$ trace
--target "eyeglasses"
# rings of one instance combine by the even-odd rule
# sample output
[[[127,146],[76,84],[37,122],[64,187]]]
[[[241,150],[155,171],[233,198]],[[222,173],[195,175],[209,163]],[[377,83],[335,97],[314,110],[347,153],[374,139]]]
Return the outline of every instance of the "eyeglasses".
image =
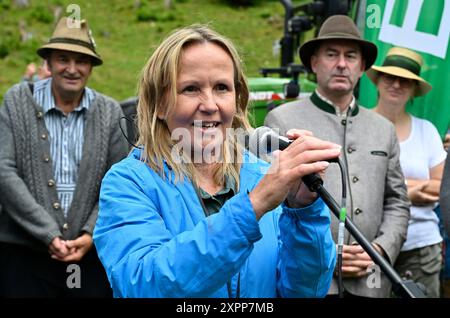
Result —
[[[414,84],[415,80],[401,77],[388,74],[382,74],[382,77],[385,82],[389,85],[391,85],[398,80],[400,86],[405,87],[410,86]]]

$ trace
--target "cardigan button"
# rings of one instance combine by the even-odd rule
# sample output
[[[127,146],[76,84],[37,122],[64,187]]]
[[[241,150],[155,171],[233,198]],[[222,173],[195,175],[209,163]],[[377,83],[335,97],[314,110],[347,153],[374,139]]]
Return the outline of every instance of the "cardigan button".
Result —
[[[49,180],[48,181],[48,187],[53,187],[55,185],[55,181],[51,179]]]
[[[36,116],[37,116],[38,119],[41,119],[43,117],[43,113],[39,111]]]
[[[359,178],[356,176],[355,175],[352,179],[353,183],[355,183],[359,181]]]
[[[47,140],[47,133],[46,135],[45,133],[41,135],[41,138],[45,140],[46,138]]]
[[[47,163],[51,160],[50,159],[48,156],[44,156],[43,161]]]
[[[66,223],[64,223],[63,226],[63,230],[66,231],[69,229],[69,225]]]
[[[60,208],[60,203],[56,202],[54,203],[52,204],[54,205],[52,205],[55,210],[59,210]]]
[[[361,209],[357,208],[357,210],[356,208],[354,212],[355,214],[356,215],[361,214],[363,211]]]
[[[353,153],[352,152],[356,151],[356,149],[350,146],[347,148],[347,152],[349,153]]]

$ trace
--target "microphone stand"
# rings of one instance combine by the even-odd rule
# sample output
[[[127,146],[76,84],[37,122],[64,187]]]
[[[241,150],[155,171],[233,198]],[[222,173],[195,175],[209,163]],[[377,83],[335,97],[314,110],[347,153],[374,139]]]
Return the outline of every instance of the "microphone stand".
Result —
[[[381,269],[391,282],[393,286],[393,292],[398,296],[404,298],[427,298],[423,292],[413,280],[403,280],[386,260],[381,256],[367,239],[363,235],[348,217],[345,218],[345,227],[348,231],[363,248],[377,265],[379,265]],[[311,174],[303,177],[302,180],[308,187],[310,191],[317,193],[338,219],[340,214],[340,207],[329,193],[323,186],[323,181],[318,174]]]

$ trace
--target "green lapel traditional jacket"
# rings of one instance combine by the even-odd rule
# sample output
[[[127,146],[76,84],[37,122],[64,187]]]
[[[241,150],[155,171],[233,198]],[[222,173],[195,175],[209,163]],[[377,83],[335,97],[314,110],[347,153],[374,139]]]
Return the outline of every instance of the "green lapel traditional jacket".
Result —
[[[295,101],[282,105],[269,112],[265,120],[265,125],[275,129],[283,136],[291,128],[310,130],[318,138],[342,145],[341,159],[347,167],[347,215],[368,240],[382,247],[390,264],[394,263],[406,238],[409,215],[409,201],[403,174],[399,162],[399,144],[393,124],[383,117],[372,111],[356,105],[348,115],[343,117],[336,115],[334,107],[323,100],[314,92],[309,98]],[[359,279],[344,279],[344,289],[355,295],[367,297],[389,297],[391,285],[386,276],[380,273],[379,267],[374,273],[368,271],[368,275]],[[338,164],[330,164],[325,174],[324,185],[338,203],[341,204],[342,192],[342,182]],[[338,219],[332,215],[332,233],[337,244]],[[346,232],[344,244],[351,245],[357,242]],[[335,295],[338,291],[335,278],[328,293]]]

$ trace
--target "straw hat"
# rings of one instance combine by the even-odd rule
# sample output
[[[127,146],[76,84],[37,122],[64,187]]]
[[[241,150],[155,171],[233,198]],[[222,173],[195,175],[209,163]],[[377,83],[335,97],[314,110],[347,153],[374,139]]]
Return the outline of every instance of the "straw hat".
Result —
[[[423,62],[422,57],[417,53],[408,49],[398,47],[394,47],[389,50],[382,66],[372,66],[366,73],[369,78],[373,83],[377,84],[378,77],[380,72],[404,78],[415,80],[417,81],[418,85],[415,92],[415,96],[420,96],[424,95],[430,91],[432,87],[429,83],[419,76]]]
[[[37,50],[38,55],[45,59],[48,55],[50,50],[53,49],[63,50],[80,53],[91,56],[93,66],[101,65],[103,63],[100,57],[97,53],[95,49],[96,46],[90,30],[89,31],[88,25],[86,20],[80,20],[80,27],[70,27],[70,21],[66,17],[62,17],[57,24],[53,34],[48,43]]]
[[[321,26],[318,36],[316,38],[304,43],[299,50],[300,57],[303,65],[310,69],[311,69],[311,57],[314,53],[317,47],[325,40],[349,40],[357,42],[360,46],[362,51],[362,55],[365,61],[366,71],[375,62],[377,55],[377,48],[375,44],[362,38],[360,33],[354,22],[348,16],[342,15],[332,15]]]

